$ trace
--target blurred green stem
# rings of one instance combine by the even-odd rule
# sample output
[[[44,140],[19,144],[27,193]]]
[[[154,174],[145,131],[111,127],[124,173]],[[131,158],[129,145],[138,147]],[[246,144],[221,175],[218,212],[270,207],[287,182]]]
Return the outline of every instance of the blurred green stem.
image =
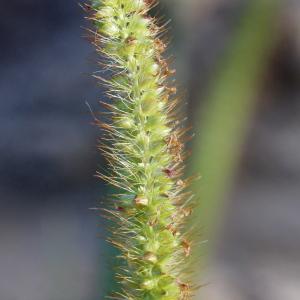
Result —
[[[195,125],[195,130],[199,138],[195,140],[193,151],[194,159],[191,165],[191,172],[196,173],[201,173],[202,179],[194,184],[194,189],[200,203],[195,214],[194,221],[203,240],[209,239],[209,247],[205,247],[205,261],[207,257],[207,250],[212,250],[211,243],[219,225],[224,205],[224,198],[228,192],[233,180],[234,173],[238,164],[242,145],[245,139],[247,128],[252,118],[256,104],[254,100],[270,55],[270,51],[276,39],[276,22],[279,9],[279,0],[251,0],[241,21],[226,57],[221,65],[217,76],[212,85],[206,102],[206,106],[201,108],[200,123]],[[198,250],[203,254],[203,248]]]

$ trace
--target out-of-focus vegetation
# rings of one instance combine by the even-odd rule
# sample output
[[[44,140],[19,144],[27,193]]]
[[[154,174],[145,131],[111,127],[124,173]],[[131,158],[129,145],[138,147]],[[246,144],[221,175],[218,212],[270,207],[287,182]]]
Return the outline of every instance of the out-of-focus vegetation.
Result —
[[[256,103],[255,98],[260,87],[261,80],[270,57],[270,51],[276,39],[276,26],[279,9],[279,1],[259,0],[249,2],[236,30],[235,36],[233,37],[222,62],[218,67],[217,75],[210,84],[208,95],[195,126],[196,137],[194,142],[191,169],[192,173],[201,173],[201,180],[194,183],[194,189],[196,196],[199,200],[199,204],[194,215],[194,225],[204,242],[208,239],[208,247],[201,243],[197,250],[206,260],[209,255],[207,251],[213,251],[213,244],[214,236],[222,218],[222,214],[224,207],[224,201],[229,190],[234,176],[249,123],[253,115]]]

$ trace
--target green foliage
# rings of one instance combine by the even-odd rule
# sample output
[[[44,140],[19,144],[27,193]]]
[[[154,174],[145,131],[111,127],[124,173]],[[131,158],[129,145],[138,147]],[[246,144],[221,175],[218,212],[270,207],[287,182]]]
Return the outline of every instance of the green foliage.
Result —
[[[223,206],[222,201],[229,189],[238,163],[241,150],[252,118],[255,111],[256,103],[255,99],[261,85],[265,70],[269,62],[271,51],[277,39],[277,29],[276,24],[281,5],[279,0],[254,0],[249,2],[237,28],[234,37],[229,45],[225,56],[207,93],[206,105],[199,119],[198,134],[201,130],[201,137],[195,141],[194,150],[198,155],[194,157],[190,172],[195,172],[200,168],[203,175],[200,188],[195,185],[195,191],[203,200],[194,215],[201,215],[202,227],[205,232],[205,238],[211,238],[210,233],[217,224],[220,218],[218,214]]]
[[[107,87],[108,103],[103,104],[107,110],[108,119],[97,123],[105,131],[100,148],[106,157],[109,167],[109,174],[99,174],[102,178],[119,189],[119,195],[113,195],[112,208],[105,210],[107,217],[114,221],[110,242],[120,250],[122,261],[116,276],[121,286],[120,291],[115,294],[116,299],[174,300],[190,298],[190,285],[186,269],[186,261],[190,254],[190,243],[182,225],[185,219],[191,212],[191,195],[184,191],[189,180],[181,180],[184,154],[181,140],[186,131],[176,117],[176,88],[168,84],[168,78],[175,73],[168,68],[168,62],[161,56],[167,46],[158,36],[164,31],[148,13],[155,1],[137,0],[105,0],[103,1],[93,1],[91,19],[95,25],[94,43],[103,60],[102,64],[108,70],[106,79],[96,76]]]
[[[209,240],[205,247],[193,250],[202,253],[201,258],[195,266],[195,270],[199,269],[200,262],[205,266],[213,251],[214,241],[222,223],[225,206],[225,199],[229,192],[232,185],[249,127],[254,115],[257,103],[255,99],[262,83],[272,50],[277,40],[278,26],[278,17],[281,10],[281,2],[277,0],[251,0],[246,6],[226,53],[218,67],[216,74],[208,89],[207,98],[204,105],[198,113],[199,121],[195,129],[199,138],[194,140],[193,151],[198,155],[193,157],[189,172],[193,173],[200,170],[203,175],[200,184],[191,187],[201,200],[200,204],[194,212],[195,217],[191,223],[200,231],[204,240]]]

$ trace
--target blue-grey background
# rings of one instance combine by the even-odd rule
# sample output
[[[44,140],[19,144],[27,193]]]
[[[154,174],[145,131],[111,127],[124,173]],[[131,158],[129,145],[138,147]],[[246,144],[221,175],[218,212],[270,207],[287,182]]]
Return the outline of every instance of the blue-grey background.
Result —
[[[104,163],[95,148],[99,134],[93,123],[86,101],[93,110],[100,109],[97,103],[101,96],[101,90],[90,77],[96,66],[92,47],[84,38],[84,14],[76,1],[46,0],[2,0],[0,12],[0,92],[0,293],[0,300],[86,300],[103,299],[103,286],[107,286],[111,261],[99,235],[103,236],[103,225],[91,208],[105,198],[106,186],[94,177],[96,168]],[[206,270],[214,279],[204,291],[211,300],[298,300],[300,296],[300,230],[300,184],[300,104],[299,100],[300,42],[300,9],[298,1],[286,1],[280,20],[279,42],[274,51],[263,89],[260,93],[257,113],[251,125],[247,143],[244,148],[238,176],[232,191],[215,259]],[[201,95],[205,93],[206,85],[213,80],[213,72],[234,29],[236,20],[246,2],[241,0],[179,1],[164,1],[164,12],[173,17],[173,44],[178,57],[179,76],[188,95],[190,112],[201,102]]]
[[[101,164],[101,159],[95,148],[97,135],[86,101],[96,109],[100,93],[90,76],[91,72],[95,70],[93,51],[89,44],[82,36],[86,33],[81,27],[85,26],[84,13],[76,1],[62,1],[58,0],[44,1],[29,0],[23,1],[12,0],[7,2],[3,1],[0,12],[1,60],[0,88],[1,92],[0,113],[0,197],[1,201],[0,236],[0,298],[4,300],[65,299],[96,299],[100,292],[102,279],[100,270],[105,263],[104,253],[100,248],[101,240],[96,237],[101,232],[95,212],[88,210],[103,198],[104,190],[103,185],[94,176],[97,166]]]

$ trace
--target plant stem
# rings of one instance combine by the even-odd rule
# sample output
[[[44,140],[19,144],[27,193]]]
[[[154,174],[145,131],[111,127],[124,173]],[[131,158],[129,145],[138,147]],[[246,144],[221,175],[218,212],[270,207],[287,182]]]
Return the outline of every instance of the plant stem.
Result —
[[[204,240],[209,240],[208,246],[203,256],[203,249],[197,249],[196,252],[201,251],[204,261],[212,253],[214,236],[218,231],[224,207],[224,199],[229,191],[237,168],[242,147],[245,140],[248,128],[255,111],[256,105],[255,98],[260,87],[264,72],[269,60],[270,52],[276,41],[276,23],[280,9],[280,0],[254,0],[250,1],[233,38],[228,48],[227,55],[223,60],[216,77],[210,87],[203,111],[200,118],[201,122],[196,126],[196,131],[201,132],[200,139],[196,139],[193,148],[194,153],[197,153],[192,162],[190,171],[195,172],[200,169],[202,176],[201,185],[193,186],[194,192],[202,202],[194,213],[194,221]]]

